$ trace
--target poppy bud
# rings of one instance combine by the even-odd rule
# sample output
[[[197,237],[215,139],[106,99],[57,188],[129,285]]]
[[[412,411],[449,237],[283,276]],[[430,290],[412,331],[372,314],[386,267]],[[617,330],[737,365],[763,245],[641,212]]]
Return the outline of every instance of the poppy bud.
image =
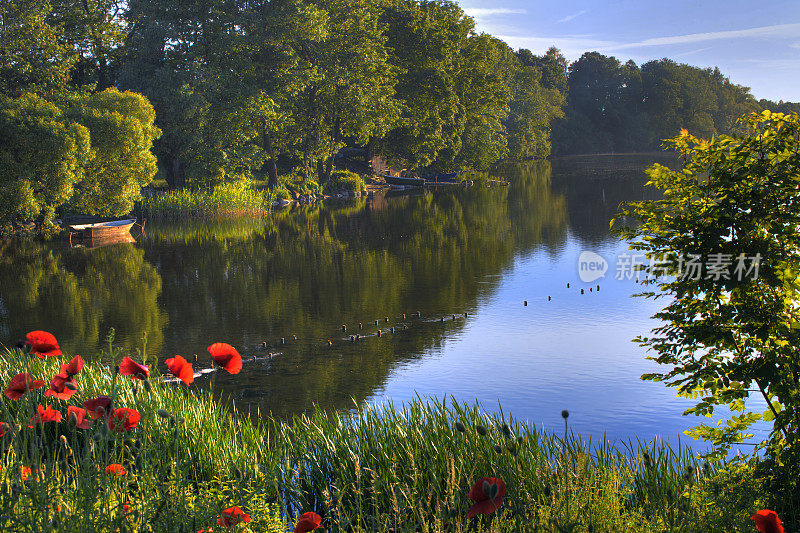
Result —
[[[649,453],[645,452],[644,451],[643,456],[645,465],[649,468],[651,465],[651,459]]]
[[[69,448],[67,440],[65,436],[63,435],[61,435],[59,439],[62,445],[65,449],[65,450],[69,450]]]
[[[487,434],[487,429],[483,426],[479,424],[476,427],[477,432],[482,436],[486,436]]]
[[[169,423],[170,427],[174,427],[176,422],[176,419],[173,417],[175,416],[170,416],[169,421]]]
[[[461,423],[459,422],[455,422],[455,428],[460,432],[464,433],[466,430],[465,426]]]
[[[569,411],[565,409],[566,410],[562,410],[561,415],[562,418],[566,420],[569,416]]]
[[[494,445],[494,449],[497,454],[502,454],[502,448],[498,445]]]
[[[511,437],[511,432],[509,427],[507,424],[503,424],[502,429],[502,430],[506,437]]]
[[[71,382],[66,382],[64,385],[67,389],[75,391],[77,390],[77,386],[73,383]]]
[[[238,482],[241,482],[243,478],[243,475],[241,470],[237,467],[234,471],[234,476]]]
[[[170,418],[171,416],[169,412],[162,408],[163,409],[158,409],[157,414],[162,418]]]

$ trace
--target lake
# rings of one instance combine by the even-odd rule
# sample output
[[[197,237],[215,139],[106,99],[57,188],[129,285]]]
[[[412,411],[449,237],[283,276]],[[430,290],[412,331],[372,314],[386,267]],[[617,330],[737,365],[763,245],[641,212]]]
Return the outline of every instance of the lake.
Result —
[[[680,416],[690,404],[660,384],[641,381],[638,376],[656,367],[631,339],[655,326],[650,318],[661,303],[631,297],[639,286],[616,266],[628,247],[609,232],[609,222],[621,202],[656,196],[644,187],[643,169],[654,161],[675,164],[669,155],[575,157],[502,167],[494,173],[511,181],[511,186],[452,187],[437,191],[391,193],[282,210],[262,220],[149,222],[136,243],[93,248],[70,248],[67,244],[7,243],[0,250],[0,339],[10,345],[33,328],[53,331],[66,353],[96,358],[110,328],[115,328],[115,344],[135,356],[146,333],[148,357],[161,361],[178,353],[208,363],[205,347],[214,342],[233,343],[244,356],[264,356],[263,341],[278,357],[247,363],[240,375],[216,377],[215,390],[235,400],[240,409],[285,416],[309,410],[315,402],[326,409],[348,410],[356,403],[408,400],[416,395],[450,396],[510,415],[548,429],[563,431],[562,408],[570,411],[570,428],[586,438],[674,440],[698,419]],[[596,253],[609,264],[605,276],[589,283],[579,278],[578,258],[583,251]],[[364,337],[353,343],[348,336],[357,333]]]

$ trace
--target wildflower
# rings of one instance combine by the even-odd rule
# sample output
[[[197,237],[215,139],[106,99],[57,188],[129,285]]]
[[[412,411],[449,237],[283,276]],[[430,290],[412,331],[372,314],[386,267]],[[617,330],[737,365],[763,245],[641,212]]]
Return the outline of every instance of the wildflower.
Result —
[[[110,475],[117,476],[124,476],[126,473],[122,465],[118,464],[110,464],[105,468],[105,472]]]
[[[569,411],[565,409],[561,411],[561,416],[565,421],[569,416]]]
[[[756,527],[760,533],[784,533],[784,529],[778,515],[773,510],[763,509],[758,511],[755,515],[751,516],[750,519],[754,520]]]
[[[455,428],[460,432],[464,433],[466,430],[465,426],[460,422],[456,422],[455,424]]]
[[[87,417],[87,411],[88,410],[73,406],[69,406],[67,410],[69,420],[74,421],[76,427],[83,429],[89,429],[90,425],[90,421]]]
[[[233,506],[223,511],[221,515],[217,520],[217,524],[220,526],[224,526],[228,528],[232,528],[242,522],[251,522],[251,516],[245,513],[237,506]]]
[[[502,505],[504,496],[506,492],[506,484],[499,478],[484,477],[476,482],[468,494],[468,498],[476,502],[469,510],[467,516],[468,519],[480,514],[491,514]]]
[[[65,374],[68,376],[74,376],[78,374],[82,369],[84,365],[84,360],[80,356],[76,356],[67,364],[61,366],[61,373]]]
[[[487,430],[484,426],[480,425],[477,425],[476,428],[477,432],[482,436],[488,435],[487,434]]]
[[[321,517],[317,514],[313,512],[306,512],[299,517],[294,529],[292,533],[305,533],[321,527]]]
[[[20,373],[13,377],[10,381],[7,387],[3,392],[10,400],[17,400],[28,391],[42,387],[46,383],[42,380],[34,380],[28,373]]]
[[[120,508],[120,516],[124,516],[130,512],[130,507],[128,503],[123,503]]]
[[[65,372],[63,372],[58,374],[51,380],[49,389],[44,394],[45,397],[54,397],[58,399],[67,400],[73,395],[74,395],[77,389],[74,387],[68,387],[67,384],[73,384],[73,377]]]
[[[117,408],[112,411],[108,419],[108,426],[111,431],[120,433],[128,431],[137,427],[141,417],[140,413],[134,409],[124,408]]]
[[[242,360],[240,354],[231,345],[224,343],[214,343],[207,348],[207,350],[211,355],[214,361],[217,365],[221,366],[231,374],[235,374],[239,373],[242,367]]]
[[[172,358],[166,360],[166,364],[170,372],[176,377],[182,381],[188,386],[194,381],[194,372],[192,366],[186,359],[179,355],[177,355]]]
[[[40,403],[37,408],[37,414],[31,419],[29,428],[33,428],[35,423],[60,422],[62,418],[62,415],[60,411],[53,409],[50,405],[45,409]]]
[[[31,476],[32,471],[30,467],[22,466],[20,466],[19,471],[20,479],[23,481],[27,481]],[[38,469],[36,472],[37,476],[38,474]]]
[[[135,379],[139,379],[144,380],[148,378],[150,374],[149,367],[138,363],[129,357],[124,357],[120,363],[119,370],[120,375],[129,376]]]
[[[680,136],[683,137],[687,137],[689,134],[688,130],[684,128],[681,128],[680,132]]]
[[[105,396],[102,396],[84,401],[83,406],[86,409],[87,413],[91,419],[96,419],[108,415],[111,409],[112,398]]]
[[[10,427],[8,423],[2,422],[4,423],[0,423],[0,437],[4,437],[3,436],[10,431]]]
[[[41,359],[48,357],[63,355],[56,339],[51,333],[43,331],[32,331],[27,334],[25,344],[26,346],[30,346],[31,352]]]

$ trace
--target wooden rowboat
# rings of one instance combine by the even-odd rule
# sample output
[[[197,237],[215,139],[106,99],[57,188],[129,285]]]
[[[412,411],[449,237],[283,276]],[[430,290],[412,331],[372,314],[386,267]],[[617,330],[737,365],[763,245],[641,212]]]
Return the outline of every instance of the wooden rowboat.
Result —
[[[70,237],[75,236],[84,239],[100,239],[124,236],[130,232],[130,229],[136,221],[134,218],[114,221],[97,223],[92,224],[70,225]]]

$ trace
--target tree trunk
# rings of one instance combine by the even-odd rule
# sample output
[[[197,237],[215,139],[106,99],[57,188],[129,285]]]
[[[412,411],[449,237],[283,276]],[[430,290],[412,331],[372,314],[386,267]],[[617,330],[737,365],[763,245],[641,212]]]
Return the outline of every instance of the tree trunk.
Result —
[[[276,160],[274,152],[274,148],[271,141],[271,135],[265,128],[262,133],[263,139],[263,148],[269,155],[269,160],[265,163],[268,174],[268,188],[273,189],[277,187],[278,183],[278,178]]]
[[[317,171],[318,181],[321,185],[324,181],[325,173],[325,166],[324,161],[325,160],[321,159],[317,161]]]

